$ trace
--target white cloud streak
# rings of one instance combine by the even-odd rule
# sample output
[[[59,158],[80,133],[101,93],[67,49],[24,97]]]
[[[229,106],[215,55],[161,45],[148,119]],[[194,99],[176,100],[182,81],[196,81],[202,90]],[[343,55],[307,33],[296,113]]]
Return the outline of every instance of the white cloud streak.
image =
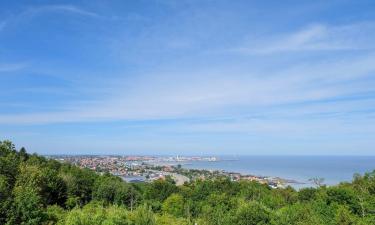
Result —
[[[0,24],[0,32],[4,29],[7,23],[5,22],[7,21],[1,21]]]
[[[310,25],[299,30],[299,31],[275,35],[271,34],[267,37],[263,37],[260,39],[251,39],[242,44],[242,45],[232,49],[229,51],[247,54],[270,54],[288,52],[319,51],[355,50],[367,50],[375,48],[374,42],[372,41],[375,37],[375,31],[374,33],[375,24],[371,23],[360,23],[356,24],[331,26],[320,24]]]
[[[21,70],[27,67],[27,64],[25,63],[0,63],[0,73],[3,72],[9,72]]]
[[[365,84],[356,82],[371,76],[375,71],[375,55],[369,55],[361,57],[337,60],[330,62],[313,63],[295,66],[276,72],[264,72],[263,77],[251,71],[243,72],[243,74],[232,74],[231,71],[185,72],[178,74],[156,74],[137,79],[125,89],[122,84],[118,87],[110,88],[112,97],[92,103],[75,103],[61,112],[0,116],[0,123],[45,123],[91,121],[167,119],[175,118],[196,117],[207,115],[220,115],[244,110],[250,112],[262,110],[267,110],[267,107],[283,107],[283,105],[325,100],[334,98],[375,91],[371,83]],[[351,105],[342,110],[352,110]],[[345,85],[346,81],[351,81],[351,85]],[[127,82],[118,79],[119,84]]]
[[[73,5],[44,5],[46,6],[42,6],[29,9],[29,12],[32,13],[41,13],[51,11],[63,11],[84,16],[94,17],[98,17],[100,16],[96,13],[86,10],[85,10]]]
[[[36,16],[43,13],[54,12],[65,12],[69,13],[88,17],[98,18],[102,17],[100,15],[94,12],[82,9],[82,8],[72,5],[42,5],[44,6],[32,7],[31,7],[25,10],[20,13],[11,16],[5,20],[0,22],[0,32],[4,30],[7,26],[11,25],[13,22],[21,19],[22,20],[30,16]]]

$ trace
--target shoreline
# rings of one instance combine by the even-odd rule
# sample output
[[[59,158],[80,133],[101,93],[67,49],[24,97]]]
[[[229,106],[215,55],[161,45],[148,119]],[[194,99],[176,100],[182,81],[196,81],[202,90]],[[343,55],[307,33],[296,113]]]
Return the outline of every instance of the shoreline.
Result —
[[[337,158],[327,157],[317,159],[308,157],[289,158],[281,157],[242,157],[238,158],[206,157],[164,157],[160,158],[155,156],[77,156],[60,156],[53,158],[59,161],[63,161],[72,163],[81,167],[85,167],[99,172],[103,171],[107,171],[117,175],[137,175],[142,173],[141,169],[147,165],[164,166],[176,166],[181,165],[182,168],[189,169],[213,171],[217,171],[217,174],[224,174],[235,179],[241,178],[248,179],[269,180],[285,185],[289,185],[295,188],[314,187],[314,183],[309,180],[313,178],[325,178],[324,184],[328,186],[336,185],[342,182],[350,182],[354,173],[362,174],[368,171],[372,171],[375,158],[361,157],[354,158],[340,157]]]
[[[286,186],[291,185],[305,185],[308,183],[303,182],[293,179],[283,178],[279,176],[259,175],[255,175],[251,173],[247,173],[241,172],[231,171],[223,169],[197,168],[190,167],[186,167],[184,166],[194,165],[193,162],[195,161],[185,161],[182,163],[179,161],[172,162],[170,161],[167,161],[163,162],[159,162],[155,164],[153,164],[149,162],[148,164],[154,166],[170,166],[175,167],[179,165],[183,168],[188,170],[192,170],[209,171],[213,173],[218,172],[224,175],[224,174],[230,177],[234,175],[236,175],[243,179],[252,179],[267,180],[276,181],[280,183],[286,184]],[[216,163],[222,161],[239,161],[239,159],[220,159],[216,161],[203,161],[206,163]]]

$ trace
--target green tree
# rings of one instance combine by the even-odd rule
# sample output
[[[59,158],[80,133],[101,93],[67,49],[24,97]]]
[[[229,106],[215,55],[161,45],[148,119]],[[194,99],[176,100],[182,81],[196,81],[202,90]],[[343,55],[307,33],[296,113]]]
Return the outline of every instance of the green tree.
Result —
[[[335,203],[341,205],[345,205],[349,207],[352,211],[356,212],[360,212],[360,206],[354,190],[352,187],[345,185],[338,185],[340,186],[331,187],[327,189],[327,204],[331,204]]]
[[[176,217],[181,217],[184,215],[185,211],[185,205],[184,198],[179,194],[172,194],[163,202],[162,207],[162,209],[163,211]]]
[[[63,165],[59,171],[59,175],[64,182],[67,188],[67,201],[71,202],[76,202],[78,206],[82,206],[88,203],[92,198],[92,191],[95,180],[99,177],[96,173],[87,169],[81,169],[77,167],[69,165]]]
[[[353,188],[355,192],[355,197],[358,201],[359,209],[357,213],[359,215],[363,218],[367,216],[370,212],[373,215],[375,211],[375,171],[374,171],[370,173],[365,173],[364,177],[358,174],[355,174],[354,177],[352,184]]]
[[[299,190],[298,195],[298,200],[302,202],[307,202],[315,199],[316,197],[316,193],[318,191],[314,188],[303,188]]]
[[[20,151],[19,149],[19,156],[21,161],[27,161],[29,159],[29,155],[27,153],[25,148],[24,147],[21,147]]]
[[[63,180],[58,176],[58,172],[54,170],[47,167],[43,167],[36,165],[31,165],[27,162],[25,163],[21,163],[20,167],[20,171],[16,181],[16,186],[28,186],[32,188],[37,191],[42,198],[44,205],[48,205],[57,204],[63,206],[66,200],[66,186]]]
[[[350,211],[349,211],[347,207],[343,206],[339,206],[339,208],[337,210],[335,217],[335,224],[338,225],[350,225],[354,224],[354,220],[352,215]]]
[[[12,199],[11,198],[11,189],[7,180],[7,177],[3,175],[0,175],[0,224],[5,224],[11,203]]]
[[[146,187],[145,192],[145,198],[149,200],[160,201],[158,202],[163,202],[168,196],[177,191],[177,189],[176,185],[170,182],[160,179],[158,180],[156,180]]]
[[[155,225],[156,223],[155,216],[150,207],[146,205],[144,205],[139,207],[134,211],[133,215],[132,220],[135,225]]]
[[[11,142],[7,141],[1,142],[0,140],[0,175],[6,176],[5,177],[6,181],[9,186],[9,187],[13,187],[15,183],[16,177],[18,173],[19,157],[16,151],[14,146]]]
[[[252,201],[248,203],[242,203],[239,207],[235,214],[234,220],[235,224],[240,225],[259,225],[268,224],[270,221],[270,210],[260,203],[259,203],[255,201]]]
[[[278,225],[288,225],[293,224],[306,225],[310,225],[312,224],[317,225],[324,224],[319,215],[314,210],[312,206],[313,205],[307,204],[297,203],[295,204],[286,206],[278,210],[272,215],[271,224]],[[327,221],[327,224],[329,224],[329,221]]]
[[[38,195],[37,191],[31,187],[27,186],[24,187],[20,186],[15,188],[13,192],[14,200],[12,210],[10,216],[9,223],[12,224],[38,225],[47,219],[47,216],[44,211],[41,197]]]
[[[271,190],[268,186],[255,181],[240,181],[239,184],[240,186],[240,190],[238,194],[242,197],[243,197],[247,200],[260,200],[266,196],[271,192]]]
[[[75,208],[68,213],[63,223],[61,224],[68,225],[88,225],[97,224],[99,225],[103,223],[103,222],[106,218],[105,214],[105,210],[102,206],[95,203],[90,203],[85,206],[81,209],[79,208]]]
[[[129,216],[127,211],[125,208],[117,206],[112,206],[106,209],[106,218],[103,222],[103,225],[131,225],[131,221],[129,220]]]
[[[93,189],[93,199],[103,201],[108,204],[122,205],[126,206],[132,210],[136,205],[137,201],[140,197],[139,193],[134,189],[132,185],[125,183],[121,178],[117,177],[107,174],[96,179]]]
[[[64,222],[66,215],[67,212],[61,207],[57,205],[51,205],[53,206],[48,206],[46,210],[47,218],[47,224],[51,224],[64,223]]]

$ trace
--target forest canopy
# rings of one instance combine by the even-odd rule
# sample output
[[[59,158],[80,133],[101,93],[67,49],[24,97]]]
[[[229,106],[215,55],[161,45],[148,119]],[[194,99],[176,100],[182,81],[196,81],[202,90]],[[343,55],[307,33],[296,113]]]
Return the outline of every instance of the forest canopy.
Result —
[[[198,225],[231,225],[236,224],[243,225],[262,224],[285,225],[290,224],[309,225],[329,224],[336,225],[365,224],[375,224],[375,171],[367,173],[363,175],[355,174],[352,181],[329,187],[324,185],[296,190],[290,187],[273,189],[266,185],[251,181],[243,181],[235,182],[225,178],[192,181],[181,186],[176,186],[172,179],[158,180],[151,183],[127,183],[120,178],[108,173],[100,173],[87,169],[82,169],[70,164],[63,163],[34,154],[28,154],[24,148],[17,149],[11,141],[0,141],[0,224],[44,224],[89,225],[93,224],[114,225],[151,225],[155,224]]]

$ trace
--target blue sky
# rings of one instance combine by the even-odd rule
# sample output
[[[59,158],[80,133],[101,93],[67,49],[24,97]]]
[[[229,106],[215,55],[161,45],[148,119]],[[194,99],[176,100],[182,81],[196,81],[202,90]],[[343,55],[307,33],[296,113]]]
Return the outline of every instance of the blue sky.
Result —
[[[312,155],[375,155],[375,1],[207,1],[160,0],[150,1],[4,1],[0,1],[0,139],[10,139],[18,146],[26,146],[29,151],[44,154],[111,154],[180,154],[193,155],[208,154],[287,155],[291,154]]]

